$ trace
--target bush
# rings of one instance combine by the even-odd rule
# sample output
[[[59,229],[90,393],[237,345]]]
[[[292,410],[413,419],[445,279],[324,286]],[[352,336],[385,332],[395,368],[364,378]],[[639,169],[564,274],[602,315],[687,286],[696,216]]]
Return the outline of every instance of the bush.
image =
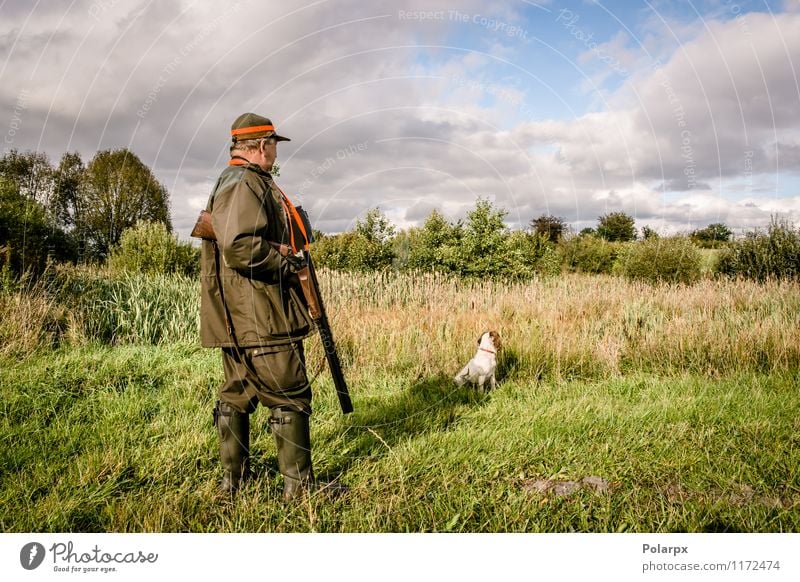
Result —
[[[526,279],[532,277],[534,273],[541,272],[546,265],[541,265],[541,260],[550,248],[554,247],[544,235],[532,234],[521,231],[514,231],[507,234],[505,242],[505,256],[500,274],[502,276],[514,279]]]
[[[536,270],[540,275],[552,277],[560,275],[562,266],[561,257],[557,249],[554,245],[547,245],[545,248],[536,265]]]
[[[76,258],[77,252],[72,237],[55,223],[44,205],[23,194],[20,184],[15,184],[0,175],[0,247],[3,255],[0,259],[0,264],[6,265],[17,277],[28,271],[36,277],[44,271],[49,261],[61,262],[72,261]]]
[[[727,226],[722,223],[713,223],[702,229],[694,231],[690,236],[695,243],[702,248],[711,249],[716,249],[721,247],[731,239],[732,232]]]
[[[682,283],[691,283],[698,280],[701,275],[702,256],[698,248],[688,239],[684,237],[668,237],[670,238],[651,239],[638,243],[628,245],[618,258],[614,271],[630,279],[647,281],[653,283],[659,282]]]
[[[590,235],[582,235],[563,242],[560,247],[564,263],[570,270],[597,274],[601,273],[610,274],[616,259],[622,247],[622,243],[615,243]]]
[[[199,249],[188,243],[180,242],[175,235],[171,234],[164,223],[139,221],[135,227],[125,230],[118,245],[112,249],[109,259],[109,265],[112,271],[119,273],[142,273],[152,275],[174,273],[195,277],[199,272]]]
[[[731,243],[729,247],[722,251],[715,267],[715,273],[731,276],[740,276],[761,281],[769,279],[800,279],[800,233],[787,222],[773,219],[766,234],[755,231],[747,234],[745,238]]]
[[[636,239],[635,221],[632,217],[622,212],[613,212],[602,216],[598,218],[597,235],[606,240],[612,242],[616,241],[623,242],[632,241]]]
[[[460,247],[463,236],[463,229],[461,223],[451,224],[439,211],[433,210],[421,227],[409,229],[409,249],[406,267],[409,270],[461,272],[462,268]]]

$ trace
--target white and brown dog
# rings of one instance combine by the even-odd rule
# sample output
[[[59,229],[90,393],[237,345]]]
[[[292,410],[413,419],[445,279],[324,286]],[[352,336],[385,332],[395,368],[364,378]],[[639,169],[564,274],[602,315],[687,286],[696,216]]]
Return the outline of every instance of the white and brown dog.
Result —
[[[499,334],[494,331],[487,331],[478,338],[478,349],[475,355],[459,373],[454,377],[454,381],[460,386],[467,382],[475,384],[484,392],[492,391],[496,386],[495,371],[498,351],[502,346]],[[485,386],[488,380],[489,386]]]

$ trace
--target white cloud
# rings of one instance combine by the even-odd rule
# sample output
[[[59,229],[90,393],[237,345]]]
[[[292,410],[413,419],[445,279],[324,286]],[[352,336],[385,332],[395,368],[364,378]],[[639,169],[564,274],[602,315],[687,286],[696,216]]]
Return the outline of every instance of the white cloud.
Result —
[[[75,2],[69,8],[6,2],[0,29],[0,43],[6,55],[0,87],[3,102],[15,103],[22,88],[29,95],[14,146],[45,149],[53,156],[76,148],[89,158],[97,148],[130,147],[152,167],[171,192],[175,226],[185,235],[227,156],[229,124],[241,112],[251,110],[267,115],[294,141],[280,145],[281,183],[315,214],[314,219],[323,230],[342,230],[370,207],[381,206],[402,226],[419,220],[432,208],[440,208],[451,218],[461,217],[480,195],[508,208],[510,222],[519,225],[546,211],[577,222],[590,222],[606,211],[623,210],[672,229],[699,220],[764,223],[773,211],[798,217],[797,198],[751,197],[752,184],[774,175],[800,171],[800,93],[792,56],[800,53],[800,14],[747,14],[743,20],[711,20],[682,27],[651,17],[639,39],[621,33],[599,47],[631,70],[621,88],[603,96],[602,110],[576,114],[572,120],[530,119],[535,110],[523,111],[525,102],[535,98],[525,86],[527,44],[484,25],[449,19],[454,2],[415,0],[358,3],[353,0],[268,3],[238,0],[221,11],[216,3],[186,0],[182,3]],[[527,27],[519,12],[506,3],[465,0],[454,4],[461,13],[494,16],[498,22]],[[439,45],[443,38],[474,37],[480,42],[449,49],[420,48],[415,45]],[[423,21],[399,17],[399,11],[446,14]],[[638,42],[663,60],[655,70]],[[685,191],[667,201],[659,187]]]

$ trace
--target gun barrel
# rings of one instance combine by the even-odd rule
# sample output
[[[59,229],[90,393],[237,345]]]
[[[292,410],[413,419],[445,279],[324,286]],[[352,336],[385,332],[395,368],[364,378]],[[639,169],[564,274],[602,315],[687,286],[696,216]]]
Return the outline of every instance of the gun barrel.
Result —
[[[316,297],[318,302],[320,317],[316,321],[326,358],[333,380],[335,388],[343,414],[353,413],[353,406],[349,391],[342,369],[328,319],[321,296],[317,292]],[[318,281],[312,260],[307,253],[307,262],[311,285],[308,286],[318,291],[319,289]]]

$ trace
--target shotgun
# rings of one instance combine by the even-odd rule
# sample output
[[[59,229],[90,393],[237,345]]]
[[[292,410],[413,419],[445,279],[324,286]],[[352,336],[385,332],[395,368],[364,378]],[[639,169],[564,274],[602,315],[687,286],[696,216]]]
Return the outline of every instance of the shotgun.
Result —
[[[310,254],[306,251],[301,250],[298,254],[303,261],[303,266],[296,270],[300,285],[307,304],[309,313],[320,335],[326,359],[331,372],[337,395],[343,414],[347,414],[353,412],[353,406],[341,366],[329,322],[319,290],[319,284]],[[216,244],[217,239],[211,221],[211,212],[203,209],[191,233],[192,237],[199,238],[210,241]],[[309,243],[313,242],[312,230],[307,214],[299,205],[296,209],[304,224],[305,230],[309,238]],[[290,246],[271,241],[268,242],[284,257],[291,255],[292,250]]]

